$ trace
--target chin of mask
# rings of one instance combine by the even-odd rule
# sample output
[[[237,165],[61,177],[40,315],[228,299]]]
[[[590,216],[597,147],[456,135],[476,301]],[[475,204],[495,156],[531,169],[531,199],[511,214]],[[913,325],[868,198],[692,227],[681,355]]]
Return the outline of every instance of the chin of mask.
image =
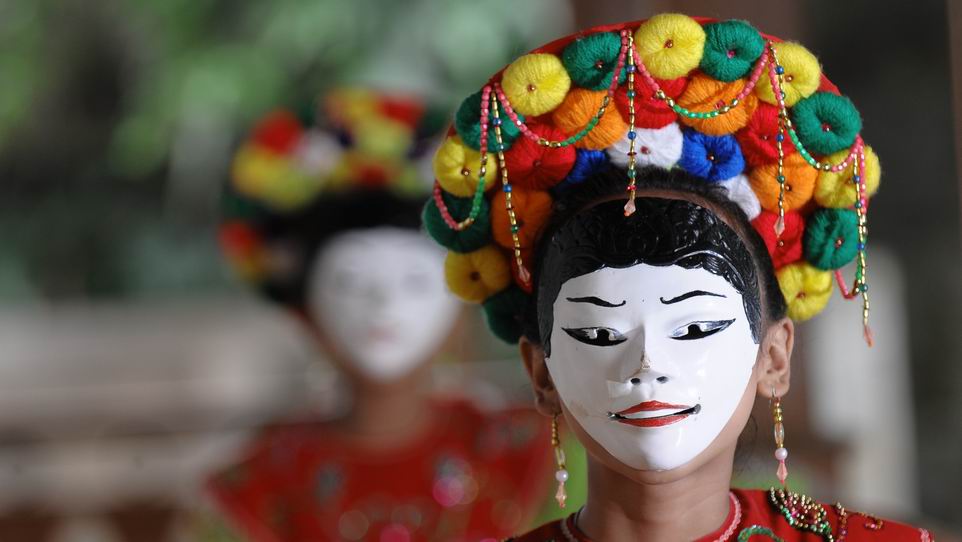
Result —
[[[669,470],[684,466],[706,449],[731,419],[751,377],[757,351],[740,293],[723,278],[702,269],[640,265],[619,269],[605,268],[566,281],[554,304],[549,371],[566,407],[588,434],[620,462],[637,470]]]
[[[308,276],[308,307],[343,360],[353,365],[356,370],[371,380],[386,381],[404,376],[428,359],[448,334],[455,319],[458,303],[443,287],[443,252],[416,231],[385,227],[367,230],[348,231],[333,237],[319,252]]]

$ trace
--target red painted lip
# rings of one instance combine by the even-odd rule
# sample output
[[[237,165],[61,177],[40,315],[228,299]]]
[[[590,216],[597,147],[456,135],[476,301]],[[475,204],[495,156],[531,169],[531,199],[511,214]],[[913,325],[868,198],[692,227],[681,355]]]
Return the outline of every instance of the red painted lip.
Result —
[[[617,422],[638,427],[660,427],[679,422],[691,415],[699,413],[701,409],[700,405],[691,406],[685,405],[663,403],[659,401],[647,401],[634,406],[617,413],[609,413],[609,418]],[[648,418],[627,418],[625,415],[645,411],[670,410],[677,410],[674,414],[659,416]]]
[[[679,414],[667,416],[643,419],[615,418],[618,422],[638,427],[659,427],[671,424],[676,423],[688,417],[691,414]]]
[[[671,404],[665,403],[658,401],[647,401],[616,413],[615,414],[619,416],[624,416],[630,414],[647,411],[652,411],[672,409],[683,410],[693,408],[689,405]]]

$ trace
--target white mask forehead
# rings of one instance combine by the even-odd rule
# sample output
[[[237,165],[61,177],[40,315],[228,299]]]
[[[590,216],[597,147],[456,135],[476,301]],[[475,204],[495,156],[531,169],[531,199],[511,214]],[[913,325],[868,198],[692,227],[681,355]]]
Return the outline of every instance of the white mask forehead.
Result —
[[[450,332],[459,304],[445,289],[443,277],[443,252],[417,231],[391,227],[349,231],[335,236],[320,249],[308,274],[307,308],[317,320],[341,356],[369,379],[384,381],[402,377],[428,359]]]
[[[683,466],[707,448],[731,418],[749,382],[758,348],[754,341],[741,294],[725,279],[703,269],[641,264],[621,269],[605,268],[565,281],[554,303],[549,370],[565,405],[587,432],[614,457],[633,469],[668,470]]]

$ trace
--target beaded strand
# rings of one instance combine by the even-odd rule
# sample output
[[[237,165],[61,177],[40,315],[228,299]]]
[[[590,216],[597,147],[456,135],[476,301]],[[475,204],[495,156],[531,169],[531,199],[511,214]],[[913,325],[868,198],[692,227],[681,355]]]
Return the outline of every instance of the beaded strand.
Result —
[[[778,103],[779,115],[779,128],[776,140],[778,159],[777,180],[779,184],[778,215],[775,225],[775,234],[780,237],[784,230],[784,195],[786,186],[783,165],[784,154],[782,147],[786,130],[793,144],[805,160],[814,168],[821,171],[842,172],[850,163],[853,169],[852,181],[856,189],[856,200],[854,206],[858,219],[857,264],[855,282],[851,293],[844,287],[840,272],[836,270],[836,277],[843,295],[847,299],[851,299],[860,294],[863,301],[862,317],[863,321],[863,337],[870,348],[874,343],[874,336],[868,322],[870,307],[868,295],[866,246],[867,230],[867,199],[866,195],[864,143],[860,135],[856,137],[846,158],[836,164],[818,161],[807,151],[795,132],[789,117],[782,90],[784,69],[778,62],[776,49],[773,42],[767,41],[767,49],[771,59],[769,74],[774,94]]]
[[[478,183],[472,201],[472,205],[468,216],[459,222],[453,218],[443,199],[442,190],[439,183],[435,180],[433,192],[433,198],[442,218],[448,227],[455,231],[463,231],[472,225],[479,214],[485,191],[488,155],[487,151],[489,114],[489,100],[491,100],[491,85],[486,85],[482,91],[480,115],[480,159]],[[496,126],[500,124],[500,119],[496,120]],[[494,119],[490,123],[495,124]]]
[[[778,206],[778,217],[775,222],[774,229],[776,236],[780,238],[785,228],[784,218],[785,214],[785,201],[786,179],[784,173],[784,152],[783,145],[785,133],[789,122],[786,106],[784,100],[784,93],[781,89],[783,81],[784,68],[779,64],[773,42],[769,41],[767,51],[770,58],[768,74],[778,108],[778,131],[776,135],[777,163],[776,179],[779,185]]]
[[[861,294],[863,303],[862,313],[863,325],[863,336],[867,344],[871,347],[874,343],[874,336],[868,322],[870,306],[868,293],[867,274],[866,240],[867,236],[867,205],[865,177],[865,155],[863,146],[859,144],[857,160],[853,161],[853,174],[852,181],[856,188],[856,199],[855,206],[858,222],[858,257],[854,292]]]
[[[624,207],[624,217],[631,216],[636,210],[635,198],[636,194],[636,161],[635,140],[637,136],[635,129],[635,74],[636,70],[633,35],[629,32],[622,31],[622,43],[627,45],[628,50],[633,52],[628,55],[627,76],[627,92],[629,115],[629,130],[627,136],[629,140],[629,148],[627,153],[628,161],[627,173],[628,177],[628,200]]]
[[[510,184],[505,160],[498,101],[497,95],[490,96],[491,103],[492,123],[497,144],[496,149],[502,184],[502,189],[505,195],[505,204],[510,226],[515,261],[518,269],[518,277],[525,286],[530,285],[531,277],[523,262],[519,232],[519,228],[513,204],[512,191],[512,185]]]
[[[749,80],[740,92],[728,103],[708,112],[696,112],[679,105],[661,89],[654,77],[648,72],[636,50],[632,46],[632,56],[634,63],[638,65],[641,73],[646,82],[654,92],[654,97],[666,103],[674,112],[687,118],[700,119],[710,119],[727,113],[738,106],[754,89],[767,63],[766,55],[762,55],[756,63]]]
[[[525,137],[535,142],[539,145],[551,148],[558,148],[573,145],[588,135],[601,119],[606,111],[608,106],[618,87],[618,79],[625,62],[625,58],[628,51],[628,42],[625,36],[631,33],[624,29],[621,34],[621,46],[615,68],[605,96],[600,107],[582,130],[564,140],[556,141],[551,141],[537,135],[519,117],[511,105],[500,84],[496,82],[494,86],[498,99],[505,113]]]

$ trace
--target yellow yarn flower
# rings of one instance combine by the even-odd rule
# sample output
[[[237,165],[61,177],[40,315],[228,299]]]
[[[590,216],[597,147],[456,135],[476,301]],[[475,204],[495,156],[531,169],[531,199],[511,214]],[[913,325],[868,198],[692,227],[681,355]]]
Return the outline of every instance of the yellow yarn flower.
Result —
[[[536,116],[550,112],[562,103],[571,86],[571,80],[560,59],[553,54],[529,54],[520,57],[510,64],[503,73],[501,84],[505,94],[516,112],[526,116]]]
[[[480,165],[480,153],[470,148],[464,144],[459,136],[455,135],[447,138],[438,149],[433,160],[433,170],[436,178],[444,190],[458,197],[468,197],[473,195],[478,184]],[[497,173],[498,169],[496,161],[492,155],[488,154],[485,179],[486,184],[485,191],[493,186],[498,178]]]
[[[414,135],[410,127],[399,121],[384,117],[374,117],[358,119],[352,127],[351,134],[356,151],[372,157],[379,157],[395,159],[403,158],[413,145]]]
[[[511,270],[505,253],[492,244],[468,253],[449,252],[445,260],[445,273],[446,281],[452,293],[467,302],[480,303],[496,293],[507,288],[511,280]]]
[[[853,170],[851,165],[840,172],[821,172],[817,179],[814,195],[816,202],[823,207],[838,208],[850,208],[856,203],[856,184],[852,182]],[[880,183],[881,167],[878,157],[871,147],[865,146],[865,171],[860,173],[866,184],[866,198],[876,194]],[[826,161],[833,164],[841,162],[849,153],[848,148],[829,155]]]
[[[832,276],[831,272],[818,269],[806,262],[797,262],[783,267],[776,272],[778,283],[787,304],[787,316],[796,321],[804,321],[814,316],[823,310],[830,299],[833,287]]]
[[[672,79],[686,75],[699,66],[703,53],[706,36],[702,26],[692,18],[682,14],[660,14],[651,18],[641,25],[635,35],[635,44],[642,61],[654,78]]]
[[[816,57],[801,44],[790,42],[775,43],[775,48],[779,63],[784,68],[782,89],[785,93],[785,103],[789,108],[801,99],[809,96],[817,90],[821,82],[821,67]],[[766,73],[759,79],[754,91],[760,100],[773,105],[777,105],[770,79]]]
[[[278,155],[268,150],[249,144],[242,147],[235,157],[232,168],[232,181],[238,193],[264,202],[271,207],[283,211],[294,209],[304,204],[316,195],[322,186],[321,179],[298,169],[290,157]]]

